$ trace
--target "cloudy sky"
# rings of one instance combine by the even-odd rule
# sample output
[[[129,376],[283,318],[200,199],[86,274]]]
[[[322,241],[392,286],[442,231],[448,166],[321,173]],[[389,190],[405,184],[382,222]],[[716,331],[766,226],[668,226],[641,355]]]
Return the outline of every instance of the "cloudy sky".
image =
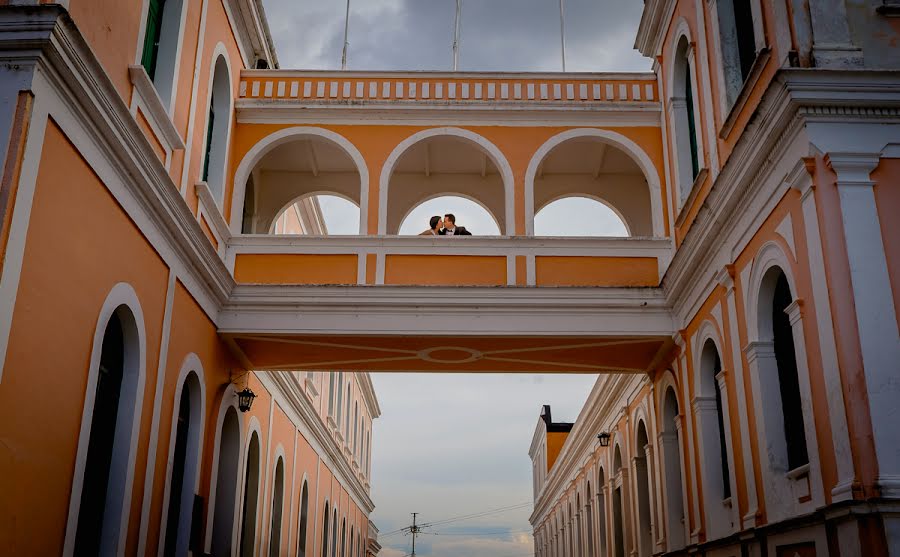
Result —
[[[482,516],[435,525],[417,542],[417,555],[444,557],[518,557],[533,554],[528,520],[532,498],[531,469],[527,453],[542,404],[551,404],[557,421],[574,420],[597,377],[588,375],[450,375],[382,374],[373,377],[384,416],[375,422],[372,495],[377,507],[372,518],[382,533],[383,557],[402,557],[408,555],[410,538],[394,531],[410,523],[410,512],[420,512],[420,521],[428,523],[476,513]],[[349,30],[349,70],[451,70],[454,0],[351,0]],[[561,68],[558,0],[463,0],[460,49],[460,71],[557,71]],[[642,5],[638,0],[565,0],[568,71],[647,71],[650,65],[632,49]],[[282,68],[340,69],[345,4],[344,0],[263,0]],[[479,207],[460,200],[441,199],[414,211],[402,232],[415,234],[425,229],[429,215],[455,212],[461,224],[480,234],[497,233],[493,219]],[[584,234],[585,230],[571,229],[571,222],[595,222],[603,234],[622,235],[621,223],[584,204],[560,207],[555,215],[536,216],[537,234]],[[358,210],[334,199],[322,202],[327,224],[331,233],[355,233]]]

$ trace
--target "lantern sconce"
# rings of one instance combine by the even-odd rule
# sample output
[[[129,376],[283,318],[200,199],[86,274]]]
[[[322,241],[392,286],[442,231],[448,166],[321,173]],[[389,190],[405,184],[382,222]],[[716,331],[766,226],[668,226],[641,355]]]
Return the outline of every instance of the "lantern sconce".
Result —
[[[609,447],[610,436],[609,432],[604,431],[597,435],[599,442],[601,447]]]
[[[235,394],[238,398],[238,407],[241,412],[245,412],[249,411],[251,407],[254,400],[257,396],[252,390],[247,387],[241,391]]]

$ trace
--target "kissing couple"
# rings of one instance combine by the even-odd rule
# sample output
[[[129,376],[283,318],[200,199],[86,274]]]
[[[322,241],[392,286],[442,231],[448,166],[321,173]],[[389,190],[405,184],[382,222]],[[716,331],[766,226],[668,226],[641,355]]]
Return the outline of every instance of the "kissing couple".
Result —
[[[463,226],[456,227],[456,217],[452,214],[448,213],[442,218],[439,216],[432,216],[429,222],[430,228],[419,234],[422,235],[430,235],[437,236],[441,235],[452,236],[471,236],[472,234]]]

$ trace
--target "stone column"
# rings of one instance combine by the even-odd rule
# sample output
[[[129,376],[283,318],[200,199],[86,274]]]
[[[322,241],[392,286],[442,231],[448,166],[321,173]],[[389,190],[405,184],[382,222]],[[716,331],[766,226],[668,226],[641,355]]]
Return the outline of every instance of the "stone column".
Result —
[[[842,222],[851,279],[857,323],[878,465],[878,482],[882,497],[900,497],[900,427],[896,426],[897,402],[900,398],[900,384],[897,380],[897,366],[900,361],[900,338],[881,228],[874,195],[874,183],[869,176],[879,164],[880,154],[828,153],[828,163],[836,175],[841,208]],[[881,187],[895,187],[897,184],[886,184]]]

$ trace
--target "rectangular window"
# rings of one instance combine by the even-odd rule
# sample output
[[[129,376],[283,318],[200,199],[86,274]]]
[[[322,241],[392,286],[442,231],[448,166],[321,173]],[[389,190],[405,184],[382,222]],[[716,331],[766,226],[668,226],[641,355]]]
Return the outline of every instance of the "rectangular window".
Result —
[[[142,63],[152,81],[154,79],[159,49],[165,0],[149,0],[145,34],[142,58]]]

